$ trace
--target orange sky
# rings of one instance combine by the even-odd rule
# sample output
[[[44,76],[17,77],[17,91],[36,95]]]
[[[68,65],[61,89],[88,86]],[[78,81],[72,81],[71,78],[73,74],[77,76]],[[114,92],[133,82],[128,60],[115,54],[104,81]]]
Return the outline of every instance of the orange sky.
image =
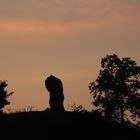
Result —
[[[8,0],[0,0],[0,67],[1,65],[0,74],[1,80],[7,80],[9,85],[7,90],[16,92],[10,97],[11,105],[6,108],[16,109],[14,110],[22,109],[27,106],[33,106],[35,109],[42,110],[49,106],[48,104],[49,96],[45,88],[44,83],[45,78],[51,74],[52,74],[58,77],[63,81],[65,98],[65,108],[67,108],[67,104],[72,105],[73,103],[82,104],[85,108],[90,109],[92,108],[91,103],[92,97],[89,93],[88,86],[91,81],[95,80],[100,69],[100,64],[101,58],[107,56],[105,55],[115,53],[120,57],[128,56],[135,60],[140,65],[140,58],[139,54],[140,50],[140,1],[138,0],[75,0],[22,0],[23,1],[15,0],[10,1]]]

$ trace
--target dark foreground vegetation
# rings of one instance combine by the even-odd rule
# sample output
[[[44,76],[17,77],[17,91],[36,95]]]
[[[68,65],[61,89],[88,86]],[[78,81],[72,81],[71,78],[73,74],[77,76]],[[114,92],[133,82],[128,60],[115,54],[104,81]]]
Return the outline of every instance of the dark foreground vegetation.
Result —
[[[114,140],[112,139],[133,139],[131,140],[139,139],[140,135],[140,131],[138,129],[136,130],[125,125],[121,125],[117,123],[113,123],[105,120],[103,120],[101,116],[94,112],[93,113],[85,112],[84,113],[78,112],[57,112],[41,111],[37,111],[35,112],[24,112],[9,114],[2,115],[0,121],[0,135],[1,139],[10,140],[28,140],[28,139],[32,140],[36,139],[41,140],[57,140],[61,139],[70,140],[79,140],[83,139],[87,140],[108,139]]]

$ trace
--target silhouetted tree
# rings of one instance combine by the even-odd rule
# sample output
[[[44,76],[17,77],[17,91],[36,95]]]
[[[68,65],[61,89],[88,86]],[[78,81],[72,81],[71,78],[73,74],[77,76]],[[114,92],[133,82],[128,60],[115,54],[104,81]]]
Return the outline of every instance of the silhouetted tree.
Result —
[[[5,89],[8,85],[6,81],[0,81],[0,113],[3,113],[3,110],[2,109],[7,105],[11,103],[6,99],[9,97],[9,96],[13,94],[13,92],[8,93]]]
[[[120,59],[116,54],[112,54],[114,55],[108,55],[104,58],[102,58],[101,63],[102,69],[100,70],[98,78],[94,82],[90,83],[89,88],[93,97],[93,103],[96,107],[100,107],[101,110],[104,115],[107,119],[111,119],[116,120],[122,123],[124,122],[124,112],[128,110],[129,111],[135,115],[140,115],[140,95],[139,91],[140,87],[140,66],[137,66],[136,62],[129,58],[128,57]]]

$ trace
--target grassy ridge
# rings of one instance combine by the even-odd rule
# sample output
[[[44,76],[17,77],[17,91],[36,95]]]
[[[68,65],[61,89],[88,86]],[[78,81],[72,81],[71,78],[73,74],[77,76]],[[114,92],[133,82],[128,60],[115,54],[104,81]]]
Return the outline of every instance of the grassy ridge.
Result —
[[[31,139],[29,140],[35,139],[42,140],[57,140],[61,139],[72,140],[76,139],[78,140],[83,139],[87,140],[89,139],[91,140],[96,138],[100,139],[100,138],[104,137],[104,139],[120,139],[124,138],[131,139],[135,139],[139,136],[139,132],[125,126],[123,126],[119,124],[112,123],[104,120],[98,115],[94,113],[88,113],[66,112],[62,112],[64,113],[57,112],[41,111],[38,111],[34,112],[27,112],[15,113],[1,116],[0,125],[1,136],[3,139],[18,140],[26,140]]]

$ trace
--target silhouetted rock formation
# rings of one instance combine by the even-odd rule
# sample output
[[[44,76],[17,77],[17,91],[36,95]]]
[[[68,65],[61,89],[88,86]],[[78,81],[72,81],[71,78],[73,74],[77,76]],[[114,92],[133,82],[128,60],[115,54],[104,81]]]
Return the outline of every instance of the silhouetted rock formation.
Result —
[[[60,79],[56,78],[56,77],[52,75],[48,77],[45,81],[45,85],[50,94],[49,105],[50,103],[50,110],[53,111],[64,111],[63,101],[64,101],[63,86],[63,85]]]

